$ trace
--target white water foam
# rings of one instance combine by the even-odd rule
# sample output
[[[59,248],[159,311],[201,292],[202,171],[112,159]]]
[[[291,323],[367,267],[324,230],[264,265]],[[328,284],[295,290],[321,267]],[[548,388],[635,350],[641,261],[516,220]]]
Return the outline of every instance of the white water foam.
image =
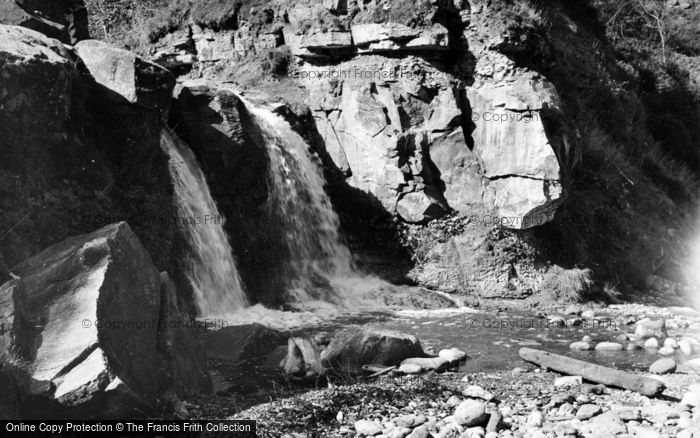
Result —
[[[161,146],[169,157],[169,168],[174,185],[175,199],[177,206],[178,224],[182,223],[188,246],[185,263],[185,273],[194,290],[196,307],[200,316],[235,312],[248,304],[230,244],[224,228],[223,216],[219,212],[210,192],[206,179],[194,155],[187,145],[168,129],[163,129],[161,136]]]

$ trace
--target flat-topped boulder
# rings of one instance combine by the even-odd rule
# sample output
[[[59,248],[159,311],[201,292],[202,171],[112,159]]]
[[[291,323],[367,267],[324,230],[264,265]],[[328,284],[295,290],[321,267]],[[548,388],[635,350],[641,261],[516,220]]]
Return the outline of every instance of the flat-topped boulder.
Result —
[[[405,359],[412,357],[421,357],[426,356],[419,341],[415,336],[388,330],[377,330],[369,328],[354,328],[336,336],[321,354],[322,363],[325,367],[341,369],[350,373],[359,373],[364,365],[378,365],[395,366],[400,364]]]

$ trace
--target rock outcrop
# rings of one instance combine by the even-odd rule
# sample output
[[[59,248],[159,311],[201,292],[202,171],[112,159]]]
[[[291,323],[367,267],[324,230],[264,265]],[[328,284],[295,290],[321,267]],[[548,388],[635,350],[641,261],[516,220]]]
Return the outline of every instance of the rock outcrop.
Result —
[[[23,315],[15,313],[12,324],[24,327],[20,317],[35,324],[11,338],[10,351],[21,353],[21,360],[29,363],[28,369],[33,383],[30,394],[56,402],[69,415],[91,414],[103,417],[117,417],[154,406],[158,388],[158,362],[157,351],[160,296],[160,279],[150,257],[127,225],[122,223],[106,227],[89,235],[77,237],[50,248],[13,268],[23,278],[18,281],[14,299],[22,303]],[[33,406],[22,406],[31,415]],[[45,412],[35,411],[34,415],[44,416]]]
[[[83,0],[0,0],[0,24],[19,25],[39,32],[68,44],[74,44],[81,40],[89,38],[88,21],[87,11]]]
[[[88,417],[119,418],[156,412],[159,397],[169,393],[181,397],[210,392],[211,387],[204,357],[193,330],[187,329],[175,303],[175,288],[165,275],[162,279],[149,255],[126,223],[120,222],[103,228],[91,234],[76,237],[49,248],[32,258],[14,267],[21,279],[8,282],[0,288],[1,356],[14,355],[19,375],[27,379],[18,383],[19,410],[24,418],[83,418]]]
[[[147,61],[129,51],[112,46],[104,42],[96,40],[86,40],[78,43],[75,48],[78,55],[95,81],[129,103],[158,112],[164,120],[167,120],[172,90],[175,84],[175,79],[166,69],[158,65]],[[108,94],[107,98],[113,96]]]
[[[116,49],[100,45],[100,55],[84,50],[73,51],[57,41],[24,27],[0,25],[0,132],[0,178],[3,188],[0,204],[0,227],[5,233],[0,250],[7,264],[11,266],[68,237],[91,232],[110,223],[127,220],[154,258],[159,269],[176,272],[173,248],[178,244],[177,229],[171,218],[175,216],[167,158],[160,147],[160,133],[169,102],[170,90],[175,81],[161,68]],[[124,77],[125,94],[136,97],[135,103],[94,80],[112,77],[114,63],[101,64],[93,62],[101,56],[115,61],[132,74]],[[89,70],[76,53],[84,53]],[[97,45],[86,40],[83,50]]]

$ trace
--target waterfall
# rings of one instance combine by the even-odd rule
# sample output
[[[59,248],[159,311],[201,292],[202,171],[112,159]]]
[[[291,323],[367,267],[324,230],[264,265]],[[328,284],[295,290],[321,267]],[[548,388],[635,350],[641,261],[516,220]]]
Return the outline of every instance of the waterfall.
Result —
[[[194,155],[187,145],[168,129],[163,129],[161,136],[161,146],[169,157],[169,168],[174,185],[175,199],[177,206],[177,223],[182,227],[189,247],[185,258],[185,273],[195,293],[195,303],[201,316],[217,315],[224,313],[231,313],[246,306],[247,300],[224,226],[224,221],[212,197],[204,175]]]
[[[287,266],[279,270],[290,275],[288,293],[295,301],[318,300],[332,302],[338,300],[333,287],[334,281],[352,277],[354,273],[350,250],[342,243],[339,233],[339,219],[332,207],[330,199],[324,190],[325,180],[321,172],[319,163],[315,162],[304,139],[283,119],[269,110],[255,106],[243,100],[259,129],[269,157],[269,194],[267,204],[268,214],[282,233],[283,244],[287,251]]]

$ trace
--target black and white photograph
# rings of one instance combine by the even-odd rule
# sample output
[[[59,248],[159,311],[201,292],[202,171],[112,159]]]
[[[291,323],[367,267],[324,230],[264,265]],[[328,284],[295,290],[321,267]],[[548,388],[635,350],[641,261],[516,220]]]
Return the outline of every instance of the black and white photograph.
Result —
[[[0,437],[517,438],[700,438],[700,0],[0,0]]]

